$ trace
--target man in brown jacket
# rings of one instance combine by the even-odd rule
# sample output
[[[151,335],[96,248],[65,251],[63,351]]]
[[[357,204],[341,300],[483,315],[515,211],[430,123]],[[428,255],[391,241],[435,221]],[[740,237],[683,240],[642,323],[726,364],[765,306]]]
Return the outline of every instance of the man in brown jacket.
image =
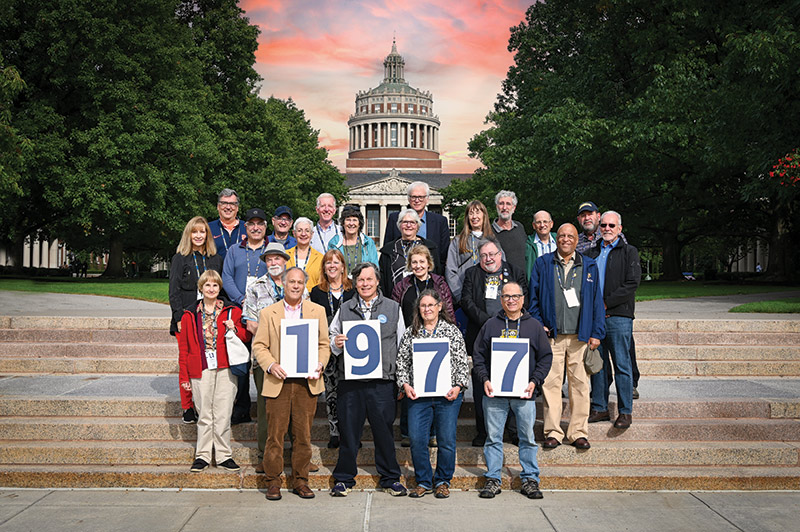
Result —
[[[284,469],[283,450],[284,437],[289,428],[290,420],[293,440],[292,451],[292,474],[290,480],[293,492],[303,498],[314,498],[314,493],[307,485],[312,452],[311,445],[311,429],[317,403],[317,396],[325,390],[321,375],[330,355],[327,321],[324,308],[302,298],[307,280],[306,272],[295,266],[283,273],[284,299],[260,310],[258,329],[253,341],[253,353],[261,367],[265,370],[262,394],[269,399],[266,403],[266,410],[268,430],[263,465],[268,485],[267,500],[281,500],[281,475]],[[319,362],[313,375],[307,378],[289,377],[281,364],[281,323],[282,319],[314,319],[318,321],[318,348]],[[313,342],[314,338],[308,338],[308,343]]]

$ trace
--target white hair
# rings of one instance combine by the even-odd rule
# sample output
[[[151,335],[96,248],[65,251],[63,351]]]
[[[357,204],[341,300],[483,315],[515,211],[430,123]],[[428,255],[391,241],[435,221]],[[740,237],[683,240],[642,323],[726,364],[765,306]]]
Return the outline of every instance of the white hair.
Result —
[[[407,208],[400,211],[398,215],[397,224],[398,229],[400,228],[403,220],[408,216],[412,216],[417,225],[418,231],[422,224],[421,220],[418,214],[415,210],[410,208]]]
[[[611,214],[617,216],[619,225],[622,226],[622,220],[621,216],[618,212],[611,210],[605,212],[601,215],[600,220],[602,220],[606,215]]]
[[[293,229],[296,230],[300,224],[306,224],[311,228],[313,229],[314,225],[314,224],[309,218],[305,217],[298,217],[300,218],[296,219],[293,225]]]
[[[415,181],[408,185],[406,190],[407,198],[411,196],[414,189],[422,187],[425,191],[425,196],[429,196],[430,192],[430,189],[428,184],[422,181]]]
[[[322,199],[329,198],[333,200],[334,202],[334,208],[336,204],[336,202],[335,198],[332,194],[328,193],[322,193],[317,197],[316,202],[316,207],[319,207]]]
[[[510,198],[514,206],[518,205],[518,200],[516,195],[513,191],[505,190],[501,190],[496,194],[495,199],[495,205],[497,205],[500,199],[506,197]]]

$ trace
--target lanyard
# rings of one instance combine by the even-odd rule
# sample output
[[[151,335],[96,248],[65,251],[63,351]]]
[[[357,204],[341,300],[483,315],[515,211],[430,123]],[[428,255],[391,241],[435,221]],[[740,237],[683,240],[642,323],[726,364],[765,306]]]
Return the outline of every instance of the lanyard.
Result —
[[[229,243],[226,237],[227,230],[220,220],[220,224],[222,240],[225,247],[226,253],[229,249]],[[238,238],[238,232],[240,228],[240,223],[237,223],[234,229],[230,233],[229,237],[231,242],[235,241],[234,240],[234,233],[236,233]]]
[[[572,288],[577,274],[575,263],[570,270],[570,278],[566,282],[562,280],[562,275],[564,271],[563,266],[559,260],[555,259],[557,262],[558,273],[557,277],[562,291],[568,290]]]
[[[430,337],[432,338],[436,337],[437,330],[441,320],[436,319],[438,320],[433,330],[429,334],[424,326],[422,327],[423,335],[424,336]]]
[[[518,338],[519,336],[519,329],[520,325],[521,317],[516,320],[516,326],[515,335],[511,337],[508,333],[510,332],[508,316],[506,314],[505,319],[505,338]]]
[[[474,235],[470,234],[470,242],[472,253],[472,258],[473,266],[479,262],[479,258],[477,246],[477,240]]]
[[[199,254],[199,252],[193,252],[193,258],[198,280],[201,275],[202,272],[200,271],[198,262],[197,261],[197,254]],[[203,268],[203,272],[205,272],[207,268],[206,265],[206,260],[205,255],[200,254],[201,260],[202,258]]]
[[[415,275],[412,285],[413,283],[418,299],[419,297],[420,292],[417,282],[418,284],[418,280]],[[431,279],[430,275],[424,282],[425,284],[424,283],[423,291],[428,288]]]
[[[251,249],[245,242],[246,255],[246,259],[248,270],[247,276],[251,278],[251,266],[250,253]],[[261,259],[260,256],[263,252],[265,248],[265,244],[266,243],[262,242],[262,246],[256,250],[251,251],[259,251],[256,257],[257,261]],[[257,277],[259,264],[257,262],[255,271]]]
[[[400,242],[404,258],[404,268],[407,263],[408,259],[408,253],[411,248],[415,245],[423,243],[419,240],[416,240],[408,242],[401,239]]]
[[[324,240],[322,233],[320,229],[319,224],[317,224],[316,229],[322,245],[323,249],[327,249],[327,245]],[[331,222],[331,225],[333,225],[335,231],[335,235],[338,235],[338,227],[335,222]],[[330,238],[328,242],[330,242],[330,241],[333,237]]]
[[[212,347],[216,352],[217,334],[217,328],[218,328],[216,320],[216,312],[217,308],[215,303],[213,312],[211,314],[211,326],[213,330],[212,341]],[[203,303],[200,304],[204,306],[202,310],[204,318],[209,315],[205,312],[205,307]],[[205,331],[205,322],[204,324],[204,333]],[[205,333],[204,336],[204,341],[205,339]]]
[[[342,238],[342,249],[344,252],[349,275],[353,268],[360,262],[361,252],[361,241],[360,234],[356,236],[356,240],[354,254],[354,258],[355,262],[351,264],[351,258],[349,252],[348,247],[345,242],[344,235]]]
[[[299,250],[300,252],[299,247],[295,247],[295,264],[299,267],[305,272],[306,267],[310,258],[311,252],[312,247],[309,247],[307,254],[302,266],[300,265]]]
[[[273,280],[271,276],[268,276],[269,280],[271,283],[273,288],[273,292],[275,295],[275,300],[276,302],[282,300],[284,296],[283,295],[283,287],[278,287],[277,283]]]
[[[334,307],[334,296],[332,295],[332,291],[329,285],[329,291],[328,289],[327,295],[329,306],[331,310],[331,315],[335,314],[337,309],[335,308]],[[344,290],[342,288],[342,296],[336,297],[336,301],[339,301],[344,294]]]

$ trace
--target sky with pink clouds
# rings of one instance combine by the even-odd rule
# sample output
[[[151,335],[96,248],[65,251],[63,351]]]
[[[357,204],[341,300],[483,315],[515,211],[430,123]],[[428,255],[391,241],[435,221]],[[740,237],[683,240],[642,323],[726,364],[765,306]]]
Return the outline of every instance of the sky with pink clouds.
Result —
[[[347,119],[355,111],[355,92],[376,87],[383,80],[383,61],[391,50],[392,38],[396,34],[398,52],[406,59],[405,79],[411,86],[434,93],[434,111],[441,120],[440,149],[444,172],[460,173],[473,171],[480,163],[467,156],[467,143],[473,135],[485,128],[484,119],[491,110],[513,58],[507,49],[510,27],[520,23],[531,1],[502,0],[484,1],[461,0],[416,1],[374,0],[370,1],[320,0],[239,0],[251,23],[260,27],[259,47],[256,53],[256,69],[262,77],[261,95],[265,97],[292,98],[320,133],[320,143],[330,151],[330,158],[340,170],[344,170],[348,144]]]

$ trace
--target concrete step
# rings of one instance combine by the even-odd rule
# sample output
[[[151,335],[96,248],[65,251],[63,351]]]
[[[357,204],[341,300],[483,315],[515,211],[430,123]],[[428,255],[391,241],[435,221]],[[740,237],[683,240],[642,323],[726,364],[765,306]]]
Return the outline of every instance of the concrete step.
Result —
[[[793,490],[800,489],[800,467],[751,466],[746,468],[705,466],[688,467],[678,466],[643,467],[565,466],[543,465],[541,469],[541,487],[545,490]],[[0,470],[0,485],[11,487],[40,488],[137,488],[202,489],[266,489],[265,475],[256,475],[251,465],[240,463],[243,471],[231,473],[212,466],[202,473],[189,473],[189,464],[148,466],[113,465],[109,466],[86,465],[72,466],[24,465],[9,465]],[[478,467],[455,467],[451,489],[476,490],[482,486],[485,469]],[[321,496],[328,496],[327,492],[332,486],[331,469],[322,466],[318,472],[309,474],[309,485]],[[375,490],[378,486],[378,475],[374,467],[359,467],[355,490]],[[512,467],[503,469],[503,490],[520,489],[519,468]],[[402,481],[407,485],[414,485],[414,470],[402,468],[403,476]],[[284,475],[284,489],[289,472],[288,468]]]
[[[712,332],[749,333],[753,332],[768,333],[800,333],[800,320],[750,319],[741,319],[732,318],[724,319],[634,319],[634,333],[649,332],[686,332],[693,333]]]
[[[169,334],[169,325],[165,330],[155,329],[91,329],[87,328],[43,329],[32,328],[28,329],[0,329],[0,343],[28,342],[33,343],[70,343],[74,342],[89,343],[160,343],[178,346],[175,338]]]
[[[87,417],[110,418],[119,417],[131,420],[143,417],[178,419],[182,414],[178,398],[136,397],[40,397],[6,396],[0,399],[0,417]],[[637,400],[634,404],[634,419],[637,423],[644,420],[732,418],[772,419],[800,419],[800,397],[795,399],[763,399],[709,398],[693,400],[649,399]],[[459,417],[472,419],[475,405],[468,398],[462,405]],[[324,402],[320,399],[318,403],[317,417],[325,417]],[[541,400],[537,400],[537,415],[541,418],[542,407]],[[609,404],[610,412],[616,412],[616,402],[612,399]],[[565,418],[569,411],[567,400],[563,402]],[[255,406],[250,414],[255,417]]]
[[[15,441],[67,441],[71,440],[100,441],[196,441],[196,425],[184,424],[180,418],[149,417],[89,418],[51,417],[44,418],[11,417],[0,419],[0,433],[4,440]],[[666,419],[646,420],[637,418],[628,430],[615,429],[611,423],[594,423],[589,425],[588,437],[591,442],[612,441],[762,441],[800,442],[800,419],[698,419],[684,420]],[[232,440],[241,442],[256,441],[256,423],[246,423],[232,427]],[[330,438],[327,419],[317,418],[312,426],[311,436],[313,440],[324,444]],[[473,419],[460,418],[457,428],[457,439],[464,442],[471,441],[475,434]],[[543,425],[539,421],[535,427],[536,439],[541,442],[544,438]],[[372,435],[369,425],[364,428],[363,441],[372,441]],[[395,439],[400,440],[399,422],[395,422]],[[561,423],[566,433],[567,422]]]
[[[771,442],[595,442],[589,451],[579,451],[569,446],[561,446],[555,449],[540,449],[539,464],[567,465],[644,466],[789,466],[796,467],[800,462],[800,445],[793,443]],[[91,441],[41,442],[0,440],[0,464],[4,464],[123,465],[191,464],[194,454],[194,442],[173,441],[145,442],[113,442]],[[482,449],[461,442],[456,449],[456,463],[460,466],[485,465]],[[256,462],[257,449],[254,442],[232,442],[233,457],[239,464]],[[312,462],[331,466],[335,465],[339,450],[313,445]],[[371,442],[365,442],[358,456],[359,465],[374,466],[375,449]],[[507,443],[504,447],[504,462],[508,467],[519,463],[517,447]],[[397,447],[398,463],[411,467],[410,448]],[[284,456],[288,463],[291,450],[287,448]]]
[[[170,326],[170,318],[154,317],[89,317],[57,316],[53,317],[43,316],[0,316],[0,329],[69,329],[90,330],[115,329],[130,330],[153,330],[168,331]]]
[[[796,346],[800,344],[800,333],[796,332],[738,332],[734,333],[728,332],[635,332],[634,336],[637,347],[641,345],[729,345],[733,346],[750,345],[789,346]]]
[[[87,355],[78,357],[64,356],[45,356],[11,357],[0,355],[0,374],[101,374],[105,375],[134,373],[139,374],[175,375],[177,379],[179,369],[177,349],[170,350],[170,354],[154,352],[152,357],[140,358],[142,353],[105,358],[98,358]]]
[[[753,346],[681,346],[659,345],[645,345],[641,346],[637,344],[636,349],[637,362],[648,360],[672,360],[689,361],[693,360],[714,361],[800,361],[800,346],[769,346],[765,345]]]
[[[114,359],[122,357],[146,357],[171,358],[178,360],[178,347],[176,342],[172,345],[166,344],[156,344],[140,343],[136,344],[114,343],[89,343],[85,342],[77,343],[16,343],[8,342],[0,344],[0,357],[4,358],[9,357],[19,358],[28,357],[61,357],[78,358],[85,357],[99,359]]]
[[[793,490],[800,489],[800,467],[751,466],[744,468],[705,466],[616,467],[602,466],[566,466],[542,465],[541,470],[541,487],[545,490]],[[231,473],[212,466],[203,473],[189,473],[189,464],[148,466],[113,465],[109,466],[88,465],[68,466],[30,465],[9,465],[0,470],[0,485],[11,487],[40,488],[147,488],[190,489],[266,489],[265,476],[255,474],[252,465],[240,463],[243,469],[237,473]],[[478,467],[456,467],[451,489],[476,490],[482,486],[485,469]],[[324,497],[332,486],[332,469],[322,466],[318,472],[309,474],[309,485]],[[374,467],[359,467],[355,490],[373,490],[377,488],[379,477]],[[503,468],[503,490],[520,489],[519,467]],[[414,485],[413,469],[402,468],[403,476],[402,481],[407,485]],[[285,489],[289,473],[288,468],[283,476]]]
[[[800,376],[800,360],[796,361],[693,361],[668,360],[637,360],[640,373],[647,376],[689,376],[712,377],[738,376],[757,377],[795,377]]]

